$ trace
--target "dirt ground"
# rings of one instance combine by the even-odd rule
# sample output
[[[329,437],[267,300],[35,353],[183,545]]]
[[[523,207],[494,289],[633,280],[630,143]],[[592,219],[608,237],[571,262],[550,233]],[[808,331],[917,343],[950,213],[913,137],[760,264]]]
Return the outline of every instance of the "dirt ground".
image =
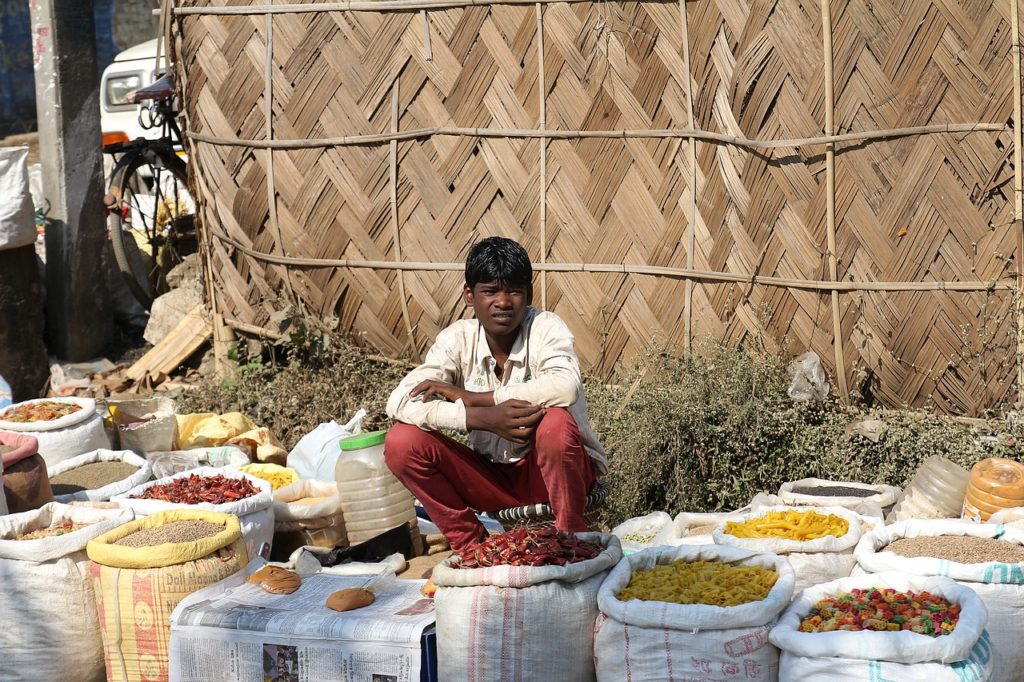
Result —
[[[23,146],[27,145],[29,147],[28,164],[31,165],[40,162],[39,155],[38,133],[34,132],[7,136],[9,137],[0,138],[0,147],[10,147]]]
[[[419,556],[409,560],[407,569],[397,576],[402,579],[424,579],[430,577],[433,567],[440,563],[451,555],[451,551],[445,551],[431,555]]]

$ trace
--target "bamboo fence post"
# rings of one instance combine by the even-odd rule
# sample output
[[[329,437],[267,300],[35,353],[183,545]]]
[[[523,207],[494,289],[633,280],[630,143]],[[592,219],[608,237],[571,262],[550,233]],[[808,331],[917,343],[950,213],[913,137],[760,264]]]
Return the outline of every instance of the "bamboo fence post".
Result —
[[[697,179],[696,158],[696,139],[688,138],[688,160],[691,175],[690,198],[688,205],[688,228],[687,269],[693,270],[695,263],[695,234]],[[684,68],[686,80],[686,103],[688,123],[691,129],[696,129],[693,110],[692,83],[689,49],[688,30],[688,21],[685,0],[679,0],[684,57]],[[687,278],[685,286],[684,313],[684,353],[689,356],[692,348],[692,302],[694,283],[693,278]]]
[[[394,251],[394,259],[396,263],[403,263],[400,239],[398,195],[398,141],[395,139],[390,142],[389,152],[391,222],[393,231]],[[402,314],[410,346],[415,357],[419,352],[413,332],[407,298],[403,269],[398,269],[396,274],[398,283]],[[392,89],[391,108],[391,132],[397,132],[399,128],[400,77],[396,76]]]
[[[546,162],[546,154],[547,138],[543,135],[546,131],[546,90],[544,60],[543,8],[541,2],[536,2],[536,15],[538,50],[538,79],[540,144],[539,157],[539,173],[540,177],[539,198],[540,244],[540,265],[546,265],[547,247],[546,222],[547,224],[546,197],[547,173]],[[540,274],[541,288],[541,306],[542,310],[547,310],[547,270],[542,269]]]
[[[1014,214],[1018,235],[1017,278],[1017,357],[1018,379],[1018,401],[1024,390],[1024,219],[1024,170],[1021,166],[1022,162],[1022,143],[1024,143],[1024,133],[1022,129],[1021,54],[1018,0],[1010,0],[1010,5],[1013,65],[1014,124],[1013,128],[1014,180]]]
[[[265,68],[264,72],[265,84],[264,100],[265,114],[266,140],[273,141],[273,29],[272,14],[268,13],[265,17]],[[277,211],[277,196],[274,169],[274,148],[267,148],[266,167],[266,183],[268,206],[268,218],[273,235],[281,254],[287,256]],[[282,271],[285,289],[289,298],[289,302],[298,308],[300,304],[291,284],[287,265],[282,264]]]
[[[821,16],[822,20],[825,93],[825,134],[830,136],[835,134],[834,113],[834,82],[832,32],[830,6],[830,0],[821,0]],[[833,142],[826,147],[826,224],[830,278],[833,282],[838,280],[837,247],[835,217],[835,147]],[[835,356],[836,374],[841,401],[845,404],[849,399],[843,343],[838,290],[831,290],[831,302],[833,322],[833,343]]]

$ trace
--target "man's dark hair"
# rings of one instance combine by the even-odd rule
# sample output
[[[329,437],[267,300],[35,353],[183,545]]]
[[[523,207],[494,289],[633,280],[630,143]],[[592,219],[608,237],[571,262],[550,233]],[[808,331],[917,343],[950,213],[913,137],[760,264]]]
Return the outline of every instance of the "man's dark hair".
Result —
[[[524,247],[514,240],[496,236],[486,238],[474,244],[469,251],[465,268],[465,283],[471,290],[477,283],[498,282],[509,286],[516,285],[524,285],[532,289],[532,266],[528,255]]]

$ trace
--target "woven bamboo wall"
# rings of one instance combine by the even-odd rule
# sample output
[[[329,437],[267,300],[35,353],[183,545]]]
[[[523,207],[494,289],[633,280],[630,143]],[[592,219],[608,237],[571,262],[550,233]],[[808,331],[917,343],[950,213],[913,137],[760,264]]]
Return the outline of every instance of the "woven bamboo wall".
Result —
[[[687,0],[683,2],[555,2],[427,0],[317,4],[292,4],[180,0],[170,19],[218,313],[231,323],[272,328],[284,308],[355,331],[386,353],[416,355],[449,322],[468,313],[459,302],[460,265],[473,241],[495,233],[522,241],[539,267],[536,301],[566,318],[586,366],[609,373],[654,343],[679,344],[708,334],[736,344],[760,333],[794,354],[813,348],[851,389],[866,383],[888,405],[933,403],[945,411],[972,413],[1016,397],[1020,166],[1015,115],[1020,81],[1016,0],[824,0]]]

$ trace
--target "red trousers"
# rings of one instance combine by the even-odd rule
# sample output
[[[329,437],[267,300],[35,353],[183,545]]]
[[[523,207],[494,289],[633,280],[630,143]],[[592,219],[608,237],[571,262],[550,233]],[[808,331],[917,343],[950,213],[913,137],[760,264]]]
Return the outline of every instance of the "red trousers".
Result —
[[[389,468],[419,500],[433,521],[445,535],[454,551],[458,552],[483,539],[487,533],[473,511],[492,511],[511,506],[549,502],[554,512],[558,529],[568,531],[587,530],[583,515],[586,495],[596,480],[597,474],[590,457],[585,452],[576,422],[566,409],[548,408],[535,433],[530,452],[525,458],[514,464],[493,463],[483,455],[439,433],[398,422],[388,432],[385,443],[385,460]]]

